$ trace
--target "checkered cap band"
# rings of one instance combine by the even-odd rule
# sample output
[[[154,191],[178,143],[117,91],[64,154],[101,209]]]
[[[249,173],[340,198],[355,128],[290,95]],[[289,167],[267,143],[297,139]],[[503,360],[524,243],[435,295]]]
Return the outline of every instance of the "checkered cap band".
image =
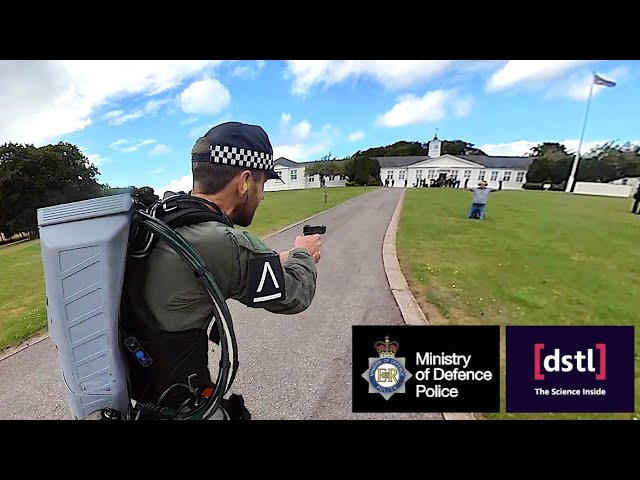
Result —
[[[253,151],[241,148],[221,145],[214,145],[210,147],[210,162],[215,163],[224,164],[246,168],[256,169],[273,170],[273,155],[263,152]]]

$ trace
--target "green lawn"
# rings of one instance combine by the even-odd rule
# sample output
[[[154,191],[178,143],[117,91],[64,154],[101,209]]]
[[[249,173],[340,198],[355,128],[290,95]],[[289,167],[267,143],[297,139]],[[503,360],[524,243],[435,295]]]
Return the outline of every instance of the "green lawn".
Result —
[[[253,224],[247,229],[259,237],[283,227],[337,205],[366,192],[372,191],[375,187],[332,187],[324,189],[317,188],[313,189],[272,192],[265,192],[265,198],[260,205],[256,213]],[[327,191],[327,203],[324,204],[324,191]]]
[[[411,189],[407,193],[398,231],[398,254],[402,268],[416,296],[426,310],[435,306],[442,316],[433,323],[467,324],[594,325],[640,324],[640,216],[629,214],[630,201],[626,199],[571,195],[558,192],[504,191],[490,194],[485,221],[466,220],[472,193],[459,190],[443,189]],[[569,418],[630,419],[638,414],[556,414],[518,415],[502,413],[488,416],[495,419],[518,418],[565,419]],[[636,412],[640,395],[640,336],[636,331]],[[504,412],[504,361],[502,379],[502,408]],[[501,354],[504,360],[504,328]]]
[[[0,246],[0,321],[0,352],[4,349],[16,345],[42,331],[46,328],[45,289],[39,239],[15,244]],[[351,198],[372,190],[372,186],[366,189],[359,187],[327,187],[327,204],[324,203],[324,189],[297,190],[278,192],[266,192],[264,200],[257,211],[250,229],[256,235],[261,236],[339,204]]]

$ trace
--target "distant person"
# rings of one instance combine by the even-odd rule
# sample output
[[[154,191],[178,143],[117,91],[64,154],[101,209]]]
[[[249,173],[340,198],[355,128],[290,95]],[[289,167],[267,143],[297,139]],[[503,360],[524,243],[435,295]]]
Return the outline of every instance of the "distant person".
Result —
[[[393,178],[391,181],[391,185],[393,188],[395,184],[395,180]]]
[[[465,179],[464,188],[465,189],[469,188],[468,187],[468,185],[469,179]]]
[[[631,213],[638,214],[640,214],[640,211],[638,211],[638,207],[640,203],[640,185],[639,183],[637,190],[633,196],[634,200],[634,202],[632,208]]]
[[[479,184],[478,188],[466,189],[473,193],[473,197],[471,207],[467,216],[467,218],[484,219],[487,200],[488,200],[489,193],[497,191],[496,189],[487,188],[487,182],[483,180]]]
[[[408,181],[409,180],[405,179],[405,184],[404,185],[406,189],[408,182]]]

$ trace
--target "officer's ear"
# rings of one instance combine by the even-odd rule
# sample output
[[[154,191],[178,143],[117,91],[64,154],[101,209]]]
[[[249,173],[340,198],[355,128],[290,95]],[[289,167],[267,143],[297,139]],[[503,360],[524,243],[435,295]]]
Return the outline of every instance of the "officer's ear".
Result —
[[[248,169],[244,171],[243,170],[239,176],[238,188],[240,196],[245,196],[248,192],[250,188],[251,173]]]

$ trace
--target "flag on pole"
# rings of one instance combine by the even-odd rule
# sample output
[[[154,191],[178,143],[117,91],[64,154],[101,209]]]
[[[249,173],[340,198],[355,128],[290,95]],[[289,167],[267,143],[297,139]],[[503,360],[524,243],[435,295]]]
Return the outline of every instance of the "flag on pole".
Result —
[[[609,87],[613,87],[616,86],[616,82],[611,81],[603,78],[596,74],[594,74],[594,80],[593,80],[595,85],[600,85]]]

